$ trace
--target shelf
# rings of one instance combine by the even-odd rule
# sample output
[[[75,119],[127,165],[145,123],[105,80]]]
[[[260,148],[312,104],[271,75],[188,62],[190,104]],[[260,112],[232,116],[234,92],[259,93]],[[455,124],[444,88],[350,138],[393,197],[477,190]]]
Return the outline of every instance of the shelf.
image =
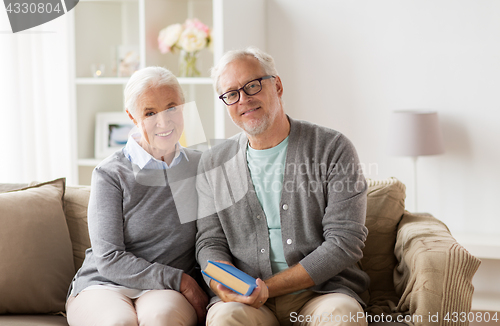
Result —
[[[88,2],[138,2],[138,0],[80,0],[79,2],[87,3]]]
[[[212,79],[208,77],[190,77],[192,78],[186,77],[177,77],[178,80],[181,85],[190,85],[194,84],[205,85],[212,85]]]
[[[494,293],[480,293],[474,292],[473,297],[472,303],[471,310],[476,311],[496,311],[500,312],[500,294]]]
[[[79,85],[123,85],[127,83],[129,78],[125,77],[101,77],[97,78],[90,77],[86,78],[76,78],[76,84]]]
[[[103,159],[87,158],[89,159],[78,159],[78,166],[82,166],[93,167],[97,166]]]
[[[124,85],[128,82],[129,78],[127,77],[100,77],[96,78],[90,77],[83,77],[81,78],[76,78],[76,84],[79,85]],[[183,77],[179,77],[178,80],[181,85],[212,85],[212,79],[207,77],[198,77],[194,78]]]
[[[458,233],[453,235],[458,242],[473,255],[478,258],[483,259],[500,259],[500,237],[493,235],[487,235],[471,234],[473,235]]]

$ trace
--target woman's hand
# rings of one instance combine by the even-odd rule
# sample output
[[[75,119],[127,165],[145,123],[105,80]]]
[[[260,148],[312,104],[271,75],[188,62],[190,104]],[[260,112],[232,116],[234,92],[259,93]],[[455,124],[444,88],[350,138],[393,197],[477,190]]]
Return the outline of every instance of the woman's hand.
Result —
[[[266,302],[269,297],[268,287],[266,285],[259,277],[256,281],[257,287],[253,291],[250,296],[245,296],[238,294],[219,283],[211,279],[210,286],[212,289],[219,297],[222,301],[227,302],[238,302],[246,304],[257,309],[259,309]]]
[[[198,318],[198,322],[201,323],[203,322],[206,315],[206,308],[208,304],[208,297],[206,293],[202,290],[198,284],[192,277],[185,273],[183,273],[181,280],[180,292],[188,301],[192,305],[196,312]]]

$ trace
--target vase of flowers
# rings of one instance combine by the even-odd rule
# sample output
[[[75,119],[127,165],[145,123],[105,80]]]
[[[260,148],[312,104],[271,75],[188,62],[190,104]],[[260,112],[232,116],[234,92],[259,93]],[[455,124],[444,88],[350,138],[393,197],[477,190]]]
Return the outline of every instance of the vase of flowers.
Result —
[[[200,73],[196,66],[199,51],[210,46],[211,38],[210,33],[210,29],[196,18],[192,19],[187,19],[184,24],[173,24],[161,30],[158,37],[158,44],[160,52],[164,53],[180,51],[179,66],[179,77],[196,77],[200,76]]]
[[[196,64],[198,56],[198,51],[190,52],[184,51],[186,50],[181,50],[180,52],[179,63],[179,73],[180,77],[196,77],[200,76],[200,71],[197,69]]]

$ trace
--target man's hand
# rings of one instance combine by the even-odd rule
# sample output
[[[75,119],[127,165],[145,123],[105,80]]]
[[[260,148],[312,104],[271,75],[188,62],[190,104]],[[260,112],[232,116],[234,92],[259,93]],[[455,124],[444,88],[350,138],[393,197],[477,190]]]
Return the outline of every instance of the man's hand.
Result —
[[[238,294],[219,283],[211,279],[210,286],[216,295],[217,294],[222,301],[227,302],[238,302],[246,304],[257,309],[259,309],[266,302],[269,297],[269,292],[267,287],[265,283],[259,277],[256,281],[257,287],[253,291],[250,296],[245,296]]]
[[[206,315],[206,307],[208,304],[208,297],[198,284],[192,277],[185,273],[183,273],[181,280],[180,292],[188,301],[192,305],[196,312],[198,318],[198,322],[201,323],[203,322]]]
[[[212,279],[209,285],[213,292],[224,302],[238,302],[243,303],[258,309],[266,302],[269,297],[269,293],[267,285],[262,280],[258,278],[256,281],[257,286],[251,294],[250,296],[244,296],[237,293],[229,289],[223,285],[217,282]],[[218,262],[234,266],[231,262],[225,261],[216,261]]]

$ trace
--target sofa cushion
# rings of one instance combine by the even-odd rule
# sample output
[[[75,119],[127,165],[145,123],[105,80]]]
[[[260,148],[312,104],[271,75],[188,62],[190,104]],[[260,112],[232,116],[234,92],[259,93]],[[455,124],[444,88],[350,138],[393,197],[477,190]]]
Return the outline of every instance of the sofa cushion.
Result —
[[[81,266],[85,257],[85,250],[90,247],[90,243],[87,220],[87,210],[90,194],[90,186],[67,186],[64,198],[64,210],[72,244],[75,270],[78,270]]]
[[[0,317],[0,325],[3,326],[68,326],[65,316],[43,315],[4,315]]]
[[[0,183],[0,193],[2,193],[20,189],[25,187],[29,185],[28,184],[24,184],[6,183]]]
[[[74,267],[71,243],[63,209],[63,200],[65,184],[65,178],[52,181],[10,192],[0,194],[0,303],[0,313],[47,313],[64,311],[65,300],[67,291],[75,271]]]
[[[390,312],[390,306],[397,305],[399,298],[394,289],[393,274],[397,262],[394,252],[398,224],[404,214],[405,186],[395,178],[389,178],[384,180],[368,180],[367,212],[366,223],[369,232],[363,251],[364,255],[361,261],[362,269],[370,276],[371,282],[369,289],[370,294],[369,311],[376,314]]]

